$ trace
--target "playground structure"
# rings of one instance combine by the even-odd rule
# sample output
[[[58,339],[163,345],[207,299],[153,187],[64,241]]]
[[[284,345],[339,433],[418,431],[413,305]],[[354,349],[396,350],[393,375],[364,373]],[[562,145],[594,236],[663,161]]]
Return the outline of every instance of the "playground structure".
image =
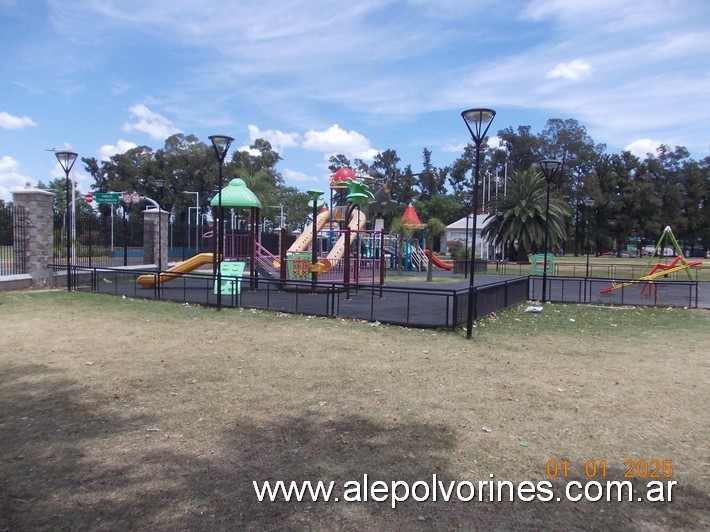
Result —
[[[657,289],[653,281],[660,278],[683,271],[687,274],[690,281],[695,281],[696,277],[693,274],[693,270],[702,266],[702,261],[687,261],[670,227],[666,226],[653,251],[646,265],[643,275],[638,279],[617,283],[612,279],[612,285],[601,290],[602,295],[630,286],[641,283],[645,284],[640,294],[649,296],[652,291],[657,297]],[[666,238],[670,241],[677,256],[668,264],[664,264],[660,262],[651,267],[654,258],[662,247]]]
[[[249,208],[248,233],[225,234],[226,242],[224,260],[216,260],[217,253],[200,253],[164,272],[142,275],[136,280],[140,288],[152,288],[208,265],[213,264],[213,272],[219,267],[226,276],[225,270],[236,271],[229,265],[242,264],[246,267],[239,273],[249,277],[252,283],[261,275],[270,278],[282,280],[305,280],[383,283],[383,230],[365,230],[367,218],[361,207],[365,200],[372,200],[376,197],[368,190],[367,186],[357,181],[351,169],[343,168],[334,175],[330,185],[331,192],[330,209],[323,204],[322,209],[291,246],[287,247],[285,227],[281,229],[280,256],[276,256],[262,245],[258,235],[260,203],[241,179],[233,179],[222,191],[222,206],[228,208]],[[211,203],[217,205],[217,197]]]
[[[372,219],[375,229],[366,230],[367,217],[364,208],[373,217],[391,210],[396,204],[389,196],[389,190],[385,185],[374,195],[366,185],[358,181],[350,168],[340,168],[330,181],[330,197],[328,203],[321,201],[321,191],[309,191],[312,197],[313,219],[291,245],[287,246],[285,228],[281,230],[278,256],[266,249],[259,240],[259,211],[262,205],[241,179],[234,179],[221,191],[223,208],[250,208],[247,233],[227,233],[223,260],[216,260],[217,253],[201,253],[163,272],[141,276],[136,280],[141,288],[153,288],[212,263],[214,273],[218,267],[225,276],[225,269],[236,271],[229,266],[237,263],[245,265],[239,271],[253,282],[260,276],[281,280],[310,280],[314,282],[331,282],[384,284],[384,271],[389,257],[391,268],[396,268],[401,248],[393,235],[385,236],[383,218]],[[405,267],[411,269],[426,270],[430,251],[422,249],[415,238],[407,238],[402,249]],[[408,205],[403,216],[407,229],[422,231],[424,227],[412,205]],[[433,255],[432,264],[448,271],[453,267]],[[216,206],[217,197],[210,202]]]
[[[544,273],[545,263],[545,254],[536,254],[531,257],[531,269],[533,275],[541,275]],[[554,268],[555,258],[554,254],[547,252],[547,275],[554,275]]]
[[[419,238],[415,238],[414,235],[404,239],[402,243],[401,249],[397,238],[393,236],[386,237],[385,242],[385,250],[390,253],[391,257],[390,269],[397,269],[402,254],[403,269],[408,270],[426,271],[428,266],[430,250],[422,248],[418,243],[424,240],[424,231],[425,225],[421,221],[412,203],[405,210],[402,217],[405,227],[412,232],[419,230],[420,232]],[[446,270],[452,270],[453,266],[442,261],[435,255],[432,256],[432,264],[437,267]]]
[[[200,253],[170,268],[166,271],[155,275],[147,274],[139,276],[136,281],[143,288],[153,288],[157,285],[168,281],[176,279],[185,274],[193,271],[205,265],[214,263],[214,254],[210,253]]]

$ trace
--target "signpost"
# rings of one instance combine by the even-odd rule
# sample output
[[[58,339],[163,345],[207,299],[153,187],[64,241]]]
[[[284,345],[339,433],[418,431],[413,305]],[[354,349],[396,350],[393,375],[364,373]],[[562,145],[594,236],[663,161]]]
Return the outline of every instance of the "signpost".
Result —
[[[93,197],[98,204],[112,204],[112,205],[120,203],[120,193],[96,193]]]
[[[131,193],[125,192],[120,195],[120,199],[125,205],[123,209],[123,216],[124,238],[124,266],[127,266],[128,263],[127,254],[127,208],[129,208],[132,203],[140,203],[142,197],[136,192]],[[119,193],[115,193],[115,195],[118,199]]]

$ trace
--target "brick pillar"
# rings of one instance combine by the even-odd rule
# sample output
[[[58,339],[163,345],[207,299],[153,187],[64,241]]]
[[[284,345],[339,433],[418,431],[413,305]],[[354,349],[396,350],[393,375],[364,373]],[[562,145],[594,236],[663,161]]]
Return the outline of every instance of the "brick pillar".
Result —
[[[52,204],[55,194],[45,190],[31,189],[12,191],[13,204],[25,208],[24,227],[14,227],[13,236],[15,243],[23,239],[24,257],[27,274],[31,275],[33,286],[42,286],[48,283],[54,285],[54,276],[47,266],[53,262],[53,208]]]
[[[162,269],[166,271],[168,262],[168,236],[169,224],[168,224],[170,213],[163,210],[149,209],[143,211],[144,217],[144,262],[147,264],[154,264],[157,266],[162,260]],[[157,224],[160,217],[160,226]]]

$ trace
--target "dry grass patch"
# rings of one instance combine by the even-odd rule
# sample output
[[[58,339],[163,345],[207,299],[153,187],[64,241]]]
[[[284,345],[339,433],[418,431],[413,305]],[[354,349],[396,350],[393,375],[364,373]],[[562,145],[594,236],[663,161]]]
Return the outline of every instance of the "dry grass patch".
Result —
[[[700,311],[548,305],[540,316],[513,309],[477,323],[474,342],[460,334],[246,310],[222,310],[79,293],[31,293],[0,294],[0,459],[0,529],[219,529],[238,528],[391,529],[512,528],[595,529],[702,528],[708,526],[708,366],[710,313]],[[467,502],[405,502],[392,511],[388,503],[257,502],[252,480],[337,481],[333,494],[341,497],[347,480],[430,481],[433,474],[444,481],[512,480],[545,480],[545,465],[550,459],[569,460],[570,480],[582,478],[585,460],[606,461],[608,480],[621,480],[626,460],[672,460],[676,485],[671,503]]]

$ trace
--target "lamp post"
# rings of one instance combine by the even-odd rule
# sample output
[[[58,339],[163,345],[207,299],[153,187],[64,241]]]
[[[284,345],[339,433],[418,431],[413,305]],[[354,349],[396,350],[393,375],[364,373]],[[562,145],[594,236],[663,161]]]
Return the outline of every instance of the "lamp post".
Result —
[[[72,188],[69,175],[71,170],[78,155],[77,153],[68,151],[57,151],[55,155],[65,173],[66,179],[66,217],[67,253],[66,257],[67,275],[67,291],[71,291],[71,267],[72,247],[70,227],[71,227],[70,198],[70,188]]]
[[[234,139],[225,135],[213,135],[208,137],[212,143],[219,163],[218,184],[218,221],[219,219],[218,232],[217,266],[217,310],[221,310],[222,303],[221,270],[220,264],[223,258],[223,242],[224,236],[223,219],[222,194],[222,169],[225,158],[229,148]]]
[[[492,121],[496,114],[495,110],[482,108],[475,108],[463,111],[461,115],[474,142],[476,150],[475,171],[474,176],[472,202],[473,214],[473,224],[472,247],[470,262],[470,269],[468,303],[467,316],[467,339],[472,338],[473,320],[474,298],[474,276],[477,222],[478,196],[478,184],[480,168],[480,156],[481,146]]]
[[[199,249],[198,245],[200,220],[199,208],[200,206],[199,199],[200,191],[183,191],[184,194],[192,194],[196,195],[196,202],[195,231],[195,245],[196,247],[195,254],[199,253]],[[189,241],[190,237],[189,233],[190,219],[190,207],[188,207],[188,248],[191,246]]]
[[[544,249],[542,299],[543,304],[546,300],[547,296],[547,268],[548,246],[549,216],[550,192],[550,186],[556,173],[562,164],[556,160],[544,159],[539,164],[547,183],[546,200],[544,244]]]
[[[468,279],[468,258],[466,255],[468,251],[469,221],[470,215],[472,194],[468,192],[463,192],[461,195],[466,211],[465,236],[464,259],[465,257],[464,266],[465,272],[464,279]]]
[[[591,211],[595,205],[595,201],[591,198],[587,198],[584,202],[586,207],[587,223],[587,233],[586,260],[585,283],[585,302],[586,300],[587,284],[588,284],[587,280],[589,276],[590,265],[589,261],[590,257],[590,246],[591,224]]]
[[[312,239],[311,243],[312,255],[311,281],[312,285],[312,291],[315,292],[317,277],[317,273],[315,269],[318,260],[317,235],[318,231],[317,224],[318,211],[321,204],[321,200],[320,198],[325,192],[315,189],[311,189],[306,192],[311,198],[309,204],[312,208]]]
[[[158,221],[158,235],[159,239],[158,254],[158,264],[159,276],[162,271],[162,201],[163,189],[165,185],[165,179],[155,179],[155,184],[158,190],[159,194]]]

